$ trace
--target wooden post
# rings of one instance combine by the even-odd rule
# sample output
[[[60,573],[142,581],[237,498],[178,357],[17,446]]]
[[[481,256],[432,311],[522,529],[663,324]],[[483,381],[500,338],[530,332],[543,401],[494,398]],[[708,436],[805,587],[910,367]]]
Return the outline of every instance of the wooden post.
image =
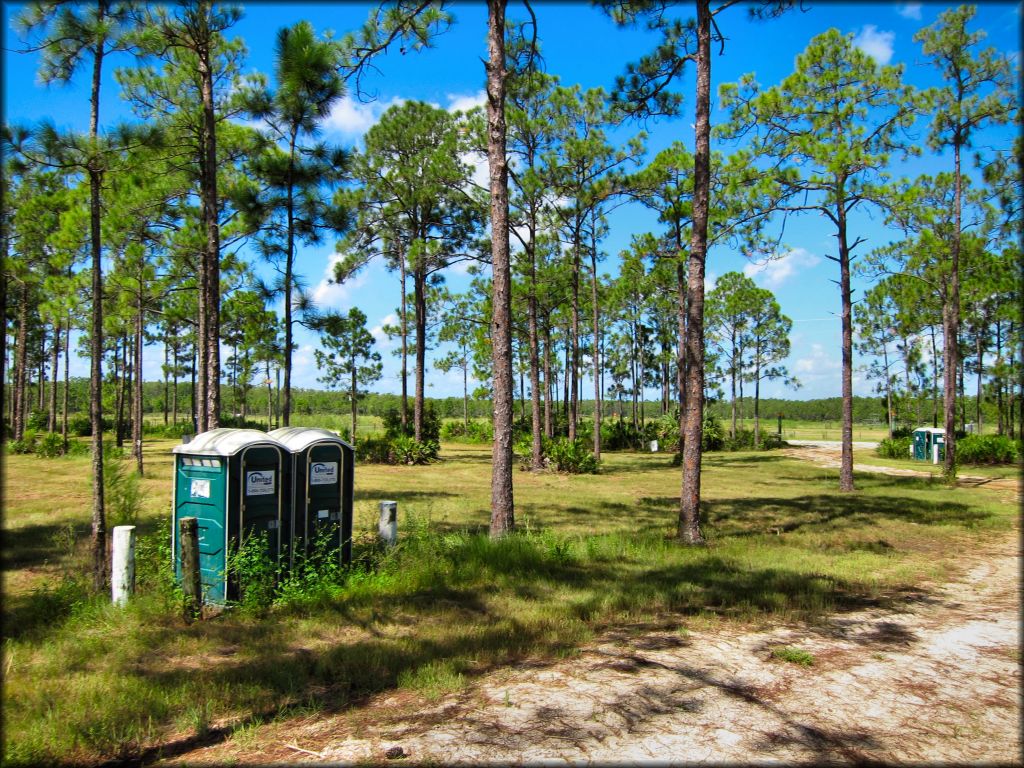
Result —
[[[112,600],[115,605],[124,606],[130,595],[134,593],[135,579],[135,550],[136,526],[116,526],[113,530],[112,575],[111,582]]]
[[[186,622],[190,622],[201,614],[202,604],[202,593],[200,573],[198,525],[198,520],[194,517],[185,517],[180,520],[180,542],[182,577],[182,587],[185,595],[184,608],[184,617]]]
[[[397,541],[397,501],[379,501],[380,515],[378,531],[379,538],[387,548],[395,545]]]

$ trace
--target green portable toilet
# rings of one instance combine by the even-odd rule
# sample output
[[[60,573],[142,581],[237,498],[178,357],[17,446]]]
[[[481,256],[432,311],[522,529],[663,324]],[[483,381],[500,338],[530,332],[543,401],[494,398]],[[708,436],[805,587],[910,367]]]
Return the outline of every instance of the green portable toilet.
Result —
[[[351,562],[351,544],[353,515],[354,449],[334,433],[322,428],[286,427],[271,431],[269,435],[286,447],[291,456],[289,501],[292,509],[291,524],[292,547],[290,564],[294,564],[296,555],[309,554],[312,541],[326,530],[331,550],[337,549],[340,563],[347,564]]]
[[[190,442],[173,447],[174,467],[172,543],[176,578],[181,579],[181,561],[178,535],[180,519],[193,516],[198,519],[201,580],[205,603],[222,604],[237,597],[237,585],[229,583],[227,576],[227,555],[252,534],[265,531],[268,541],[268,556],[275,560],[286,557],[290,546],[289,514],[285,495],[290,467],[287,449],[265,433],[256,430],[219,428],[196,435]]]
[[[929,461],[936,463],[944,458],[945,432],[943,428],[923,427],[915,430],[912,434],[912,441],[913,459],[923,461]]]

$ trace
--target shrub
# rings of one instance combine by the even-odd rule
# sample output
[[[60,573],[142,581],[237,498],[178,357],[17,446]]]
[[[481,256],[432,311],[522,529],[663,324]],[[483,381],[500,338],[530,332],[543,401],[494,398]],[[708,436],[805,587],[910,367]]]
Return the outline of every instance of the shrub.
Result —
[[[391,439],[391,446],[394,459],[391,463],[410,465],[420,465],[430,463],[438,458],[439,450],[439,443],[435,440],[416,441],[410,437],[400,436]]]
[[[906,459],[910,457],[910,447],[913,440],[909,435],[905,437],[898,437],[891,439],[888,438],[881,440],[876,448],[876,454],[884,458],[901,459]]]
[[[226,414],[221,416],[220,423],[221,427],[231,428],[254,429],[264,431],[266,426],[263,423],[249,419],[243,419],[230,414]],[[191,431],[191,425],[189,425],[189,431]]]
[[[384,464],[393,463],[391,457],[391,440],[386,437],[367,436],[361,439],[357,439],[354,444],[356,460],[365,463],[375,463]]]
[[[440,444],[435,440],[418,442],[408,436],[382,437],[370,436],[357,440],[354,445],[357,461],[368,463],[415,465],[430,463],[438,458]]]
[[[398,408],[389,408],[382,417],[386,437],[414,436],[413,412],[408,413],[408,422],[404,431],[401,424],[401,415]],[[423,442],[436,441],[440,440],[441,423],[440,418],[436,412],[432,403],[425,404],[423,415],[422,434]]]
[[[445,440],[483,444],[493,442],[493,428],[490,421],[480,421],[472,420],[467,423],[460,421],[446,421],[440,429],[440,438]]]
[[[111,446],[105,446],[103,460],[103,480],[106,503],[108,510],[108,520],[111,527],[119,525],[135,525],[142,505],[142,495],[138,474],[123,461],[123,450]]]
[[[28,417],[26,421],[26,428],[36,432],[47,430],[48,424],[48,412],[40,410],[33,410]]]
[[[630,422],[614,419],[602,422],[601,428],[601,437],[602,449],[611,451],[635,449],[640,447],[642,439],[640,431]]]
[[[88,437],[92,435],[91,421],[88,414],[79,414],[69,417],[69,435],[81,437]],[[105,431],[113,428],[113,422],[105,416],[102,420],[102,426]]]
[[[186,434],[194,434],[194,429],[191,422],[182,422],[175,424],[169,424],[161,427],[153,431],[167,438],[179,439]]]
[[[722,449],[724,444],[724,437],[721,422],[713,415],[709,413],[705,413],[704,419],[702,425],[702,435],[701,448],[702,452],[716,451]]]
[[[980,435],[970,434],[956,441],[956,458],[959,463],[972,464],[1007,464],[1014,463],[1020,454],[1013,440],[1006,436],[1000,435]]]
[[[36,454],[41,457],[46,458],[55,458],[64,455],[64,442],[62,437],[59,433],[47,432],[39,441],[36,447]]]
[[[25,429],[22,439],[18,440],[7,440],[6,451],[11,454],[32,454],[35,450],[36,434],[34,431]]]
[[[268,536],[264,531],[249,535],[240,546],[235,545],[229,553],[227,560],[227,570],[229,577],[238,585],[239,595],[238,604],[244,612],[260,615],[269,609],[274,600],[277,580],[281,570],[268,554]]]
[[[547,442],[544,449],[545,455],[554,466],[557,471],[573,474],[593,474],[598,472],[599,461],[592,452],[589,444],[585,438],[579,437],[572,441],[567,438],[560,438]]]

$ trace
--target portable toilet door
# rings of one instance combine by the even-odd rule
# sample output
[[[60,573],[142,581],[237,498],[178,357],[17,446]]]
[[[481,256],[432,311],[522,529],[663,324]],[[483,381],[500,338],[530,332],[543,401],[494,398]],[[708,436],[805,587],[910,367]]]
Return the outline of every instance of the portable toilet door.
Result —
[[[290,527],[284,524],[284,496],[289,468],[284,447],[264,433],[256,430],[220,428],[196,435],[189,443],[174,447],[175,463],[172,539],[176,578],[181,579],[181,561],[178,528],[181,517],[198,518],[201,579],[205,602],[221,604],[238,597],[237,585],[228,578],[228,559],[233,551],[255,534],[265,532],[267,536],[267,557],[278,563],[289,546]]]
[[[928,460],[929,456],[928,450],[929,434],[926,428],[919,428],[912,433],[913,457],[916,460],[923,461]]]
[[[291,454],[292,547],[290,564],[294,565],[296,558],[311,554],[314,541],[321,536],[326,538],[328,551],[337,551],[340,564],[351,563],[351,548],[353,505],[354,449],[334,433],[322,428],[286,427],[268,433],[285,446]]]

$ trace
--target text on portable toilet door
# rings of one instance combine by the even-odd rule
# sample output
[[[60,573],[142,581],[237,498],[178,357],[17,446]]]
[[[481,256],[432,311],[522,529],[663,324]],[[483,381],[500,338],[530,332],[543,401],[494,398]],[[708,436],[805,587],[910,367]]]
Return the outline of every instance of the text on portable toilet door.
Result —
[[[265,470],[261,471],[250,471],[246,473],[246,496],[271,495],[275,492],[275,471],[271,470]]]
[[[328,485],[337,483],[338,475],[338,462],[315,462],[310,465],[310,485]]]

